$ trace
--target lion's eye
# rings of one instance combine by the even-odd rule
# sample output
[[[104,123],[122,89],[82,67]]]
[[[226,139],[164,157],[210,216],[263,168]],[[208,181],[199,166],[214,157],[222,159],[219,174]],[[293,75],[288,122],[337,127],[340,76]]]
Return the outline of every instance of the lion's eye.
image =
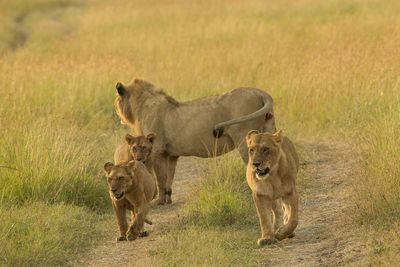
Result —
[[[135,152],[136,152],[137,148],[136,147],[132,147],[132,151]]]
[[[263,148],[263,151],[264,153],[268,153],[269,152],[269,148],[265,147],[267,148]]]
[[[117,179],[120,181],[123,180],[124,177],[123,176],[119,176]]]
[[[250,151],[251,154],[252,152],[253,154],[254,150],[252,147],[249,151]]]

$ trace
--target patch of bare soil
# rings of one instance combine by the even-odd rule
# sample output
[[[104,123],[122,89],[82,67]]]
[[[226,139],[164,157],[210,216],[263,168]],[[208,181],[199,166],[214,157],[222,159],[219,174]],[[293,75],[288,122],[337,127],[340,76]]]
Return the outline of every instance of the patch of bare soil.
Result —
[[[362,253],[364,251],[362,243],[353,229],[350,216],[351,194],[351,178],[357,165],[356,157],[352,157],[350,149],[346,144],[331,143],[313,144],[307,143],[303,145],[309,159],[302,163],[302,171],[305,177],[305,183],[301,189],[300,221],[294,238],[281,241],[278,245],[263,249],[267,255],[268,260],[264,266],[327,266],[360,265],[363,260]]]
[[[353,174],[353,169],[357,164],[355,157],[351,156],[349,147],[343,144],[331,143],[322,143],[316,144],[304,143],[303,146],[307,155],[307,160],[301,163],[301,171],[304,178],[300,187],[301,200],[300,213],[300,221],[294,238],[285,240],[275,245],[260,249],[261,253],[265,254],[266,261],[263,266],[324,266],[361,265],[363,247],[361,242],[353,229],[349,215],[350,210],[351,178]],[[191,187],[196,183],[198,175],[204,167],[204,160],[193,158],[183,158],[179,161],[173,188],[174,192],[173,204],[168,206],[157,206],[150,213],[149,217],[155,225],[147,227],[150,231],[150,236],[130,242],[116,243],[117,227],[116,223],[109,230],[109,235],[101,245],[82,258],[75,261],[72,265],[81,266],[153,266],[149,252],[156,244],[161,246],[159,237],[163,226],[173,223],[177,220],[178,213],[185,202]]]
[[[180,209],[185,203],[192,186],[196,183],[199,175],[204,169],[204,160],[188,157],[183,157],[179,160],[173,186],[173,204],[160,206],[154,205],[149,213],[148,217],[154,224],[150,226],[145,223],[145,229],[149,232],[150,236],[143,238],[139,238],[131,242],[127,241],[117,243],[115,240],[118,233],[118,227],[116,221],[109,230],[109,235],[105,237],[104,243],[103,243],[88,254],[81,258],[76,259],[71,265],[78,266],[153,266],[149,253],[152,248],[154,248],[155,244],[159,244],[161,233],[163,226],[173,223],[178,219]]]

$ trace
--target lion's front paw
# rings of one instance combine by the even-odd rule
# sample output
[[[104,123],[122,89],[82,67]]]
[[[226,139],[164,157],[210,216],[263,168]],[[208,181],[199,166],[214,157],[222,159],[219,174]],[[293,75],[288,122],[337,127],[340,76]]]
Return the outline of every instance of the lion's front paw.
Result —
[[[120,236],[116,238],[116,241],[119,242],[123,241],[127,241],[127,240],[126,236]]]
[[[148,231],[142,231],[144,232],[140,232],[138,236],[139,237],[145,237],[149,236],[149,235]]]
[[[280,241],[286,238],[287,237],[285,233],[281,232],[278,231],[275,235],[276,239],[278,239]]]
[[[275,234],[275,236],[279,241],[284,239],[287,238],[293,238],[295,236],[294,232],[291,233],[287,233],[284,229],[280,228]]]
[[[171,196],[166,196],[166,203],[168,204],[172,204],[172,200]]]
[[[136,238],[141,234],[135,231],[128,231],[127,235],[127,239],[128,241],[132,241],[136,239]]]
[[[164,205],[166,203],[166,199],[164,198],[158,198],[157,203],[157,205]]]
[[[273,244],[277,242],[277,239],[273,238],[269,238],[265,239],[266,238],[261,238],[259,239],[258,239],[257,243],[260,247]]]

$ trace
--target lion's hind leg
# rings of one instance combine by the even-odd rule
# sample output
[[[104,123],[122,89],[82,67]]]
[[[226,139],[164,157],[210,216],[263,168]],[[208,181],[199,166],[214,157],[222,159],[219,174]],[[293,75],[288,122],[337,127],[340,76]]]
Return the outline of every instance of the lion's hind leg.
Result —
[[[137,237],[145,237],[149,236],[149,232],[144,229],[144,223],[149,224],[147,225],[151,225],[153,224],[152,221],[147,218],[145,218],[143,224],[139,230]],[[131,211],[131,221],[132,225],[133,225],[136,219],[137,215],[134,211]],[[127,233],[128,237],[127,238],[128,240],[132,240],[136,238],[133,238],[133,236],[132,229],[130,229]]]
[[[281,240],[285,238],[290,238],[294,237],[294,231],[298,224],[298,196],[296,191],[294,189],[294,192],[290,195],[282,198],[282,202],[285,208],[285,212],[287,217],[287,222],[278,230],[276,234],[276,239]]]
[[[283,226],[284,222],[284,215],[282,203],[281,199],[278,199],[274,201],[273,200],[272,207],[274,218],[273,222],[274,226],[274,231],[276,232]]]

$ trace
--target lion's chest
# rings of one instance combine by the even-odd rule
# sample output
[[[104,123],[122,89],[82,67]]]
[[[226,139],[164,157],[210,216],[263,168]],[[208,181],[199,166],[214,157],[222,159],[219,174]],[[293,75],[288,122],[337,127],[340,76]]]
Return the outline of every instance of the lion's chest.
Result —
[[[280,198],[285,195],[284,188],[279,178],[271,176],[263,180],[261,180],[257,179],[254,173],[250,170],[248,170],[247,173],[247,182],[250,188],[254,194],[261,195],[265,196],[271,199],[275,199]]]

